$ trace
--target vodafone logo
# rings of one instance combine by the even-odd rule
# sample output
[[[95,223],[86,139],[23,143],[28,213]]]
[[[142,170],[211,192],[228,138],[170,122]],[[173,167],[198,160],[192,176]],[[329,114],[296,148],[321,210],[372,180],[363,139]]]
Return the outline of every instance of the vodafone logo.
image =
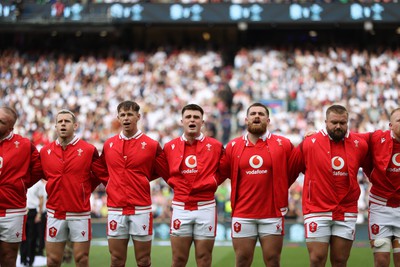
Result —
[[[336,156],[332,158],[332,168],[335,170],[341,170],[344,166],[344,162],[343,158],[339,157],[340,156]]]
[[[190,156],[186,157],[185,161],[185,165],[189,168],[193,168],[197,167],[197,160],[195,155],[188,155]]]
[[[263,161],[262,157],[258,155],[255,155],[250,158],[249,163],[251,167],[257,169],[261,167],[263,163]]]
[[[392,158],[392,162],[395,166],[399,167],[400,165],[400,153],[397,153],[393,155]]]

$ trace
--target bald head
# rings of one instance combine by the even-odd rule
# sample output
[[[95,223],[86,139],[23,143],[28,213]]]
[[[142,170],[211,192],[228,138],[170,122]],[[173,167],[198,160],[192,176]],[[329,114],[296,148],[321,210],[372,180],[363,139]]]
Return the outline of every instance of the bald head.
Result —
[[[9,135],[12,131],[17,119],[17,114],[12,108],[6,107],[0,107],[0,139],[3,139]]]

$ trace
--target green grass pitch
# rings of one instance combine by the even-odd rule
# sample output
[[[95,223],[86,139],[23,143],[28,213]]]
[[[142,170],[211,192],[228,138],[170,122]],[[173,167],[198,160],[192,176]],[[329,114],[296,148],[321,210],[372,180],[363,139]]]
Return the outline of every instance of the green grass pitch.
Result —
[[[289,245],[284,246],[281,257],[281,267],[304,267],[309,266],[307,248],[302,244]],[[348,265],[350,267],[373,267],[373,257],[371,249],[367,246],[360,247],[355,244],[352,249]],[[213,253],[213,262],[212,266],[217,267],[235,267],[233,246],[215,246]],[[98,246],[92,245],[90,253],[90,266],[101,267],[105,267],[110,266],[110,258],[107,246]],[[152,251],[152,267],[166,267],[171,266],[171,250],[169,246],[153,246]],[[255,252],[253,264],[254,267],[260,267],[264,266],[261,253],[261,248],[257,245]],[[136,266],[135,264],[133,252],[133,246],[129,246],[128,258],[126,266]],[[195,265],[193,246],[187,266],[190,267],[195,267]],[[74,264],[63,264],[62,266],[67,267],[74,266]],[[331,266],[328,262],[327,266]]]

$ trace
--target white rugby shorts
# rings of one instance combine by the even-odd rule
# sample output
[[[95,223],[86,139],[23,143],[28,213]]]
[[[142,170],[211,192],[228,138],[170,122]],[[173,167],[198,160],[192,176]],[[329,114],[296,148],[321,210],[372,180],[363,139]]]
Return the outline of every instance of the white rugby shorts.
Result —
[[[213,205],[209,205],[196,210],[186,210],[173,205],[173,209],[170,227],[170,234],[174,236],[180,236],[184,237],[189,236],[193,236],[193,238],[197,240],[204,239],[211,239],[215,238],[216,234],[217,217],[215,204]]]
[[[255,238],[270,235],[284,235],[284,218],[282,217],[275,218],[255,219],[243,218],[233,217],[231,227],[231,234],[232,238],[242,238],[246,237]]]
[[[88,218],[83,219],[65,220],[58,219],[53,217],[47,217],[46,232],[46,241],[51,242],[64,242],[71,239],[71,242],[83,242],[90,241],[92,236],[91,229],[91,219],[86,219]]]
[[[134,240],[143,241],[149,241],[152,239],[153,227],[153,217],[152,212],[143,213],[132,215],[108,214],[107,233],[108,238],[123,239],[129,239],[130,235]]]
[[[18,215],[20,216],[0,217],[0,240],[5,242],[12,243],[16,243],[21,242],[26,239],[25,238],[25,225],[27,216],[25,215]]]
[[[369,236],[371,240],[382,238],[390,237],[394,236],[398,238],[400,237],[400,207],[393,208],[393,207],[384,206],[371,203],[369,207]]]

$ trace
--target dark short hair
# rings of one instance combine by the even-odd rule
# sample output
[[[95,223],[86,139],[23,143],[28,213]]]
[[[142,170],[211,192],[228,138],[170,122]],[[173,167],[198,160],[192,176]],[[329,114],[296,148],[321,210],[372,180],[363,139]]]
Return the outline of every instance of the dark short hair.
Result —
[[[2,109],[8,114],[12,116],[13,122],[12,120],[12,124],[13,126],[16,122],[18,118],[17,112],[12,108],[7,106],[4,106],[0,108]]]
[[[56,123],[57,121],[58,115],[63,114],[70,114],[72,116],[72,120],[75,124],[76,120],[76,118],[75,114],[71,111],[67,109],[62,109],[58,111],[56,118]]]
[[[129,110],[132,109],[134,111],[139,112],[140,108],[140,107],[136,102],[127,100],[129,101],[124,101],[120,103],[117,107],[117,110],[118,114],[121,110],[121,109],[125,110]]]
[[[200,112],[202,116],[204,115],[204,111],[199,105],[195,104],[189,104],[185,106],[184,106],[181,113],[183,115],[186,110],[191,110],[200,111]]]
[[[271,115],[270,114],[268,109],[266,105],[265,105],[261,103],[257,102],[252,104],[248,107],[246,114],[247,116],[249,113],[250,108],[255,107],[263,107],[266,111],[267,116]]]
[[[330,113],[340,114],[341,115],[346,114],[348,117],[348,112],[346,108],[344,106],[335,104],[335,105],[330,106],[326,111],[326,116],[327,118]]]

